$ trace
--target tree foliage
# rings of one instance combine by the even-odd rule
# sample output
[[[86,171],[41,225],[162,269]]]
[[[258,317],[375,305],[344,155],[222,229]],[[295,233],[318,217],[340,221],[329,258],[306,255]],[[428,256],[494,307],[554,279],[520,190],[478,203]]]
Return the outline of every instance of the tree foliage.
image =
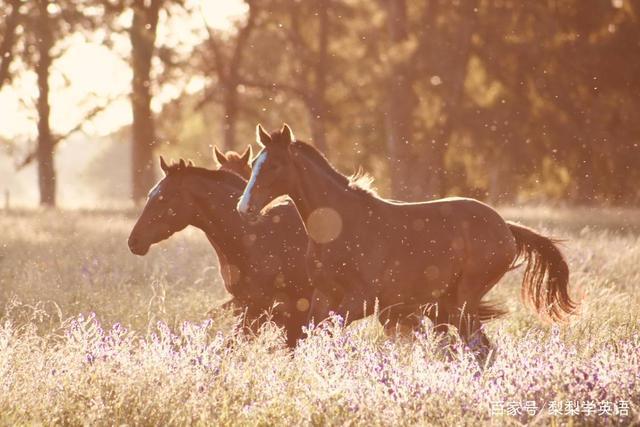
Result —
[[[358,0],[303,2],[291,0],[262,0],[255,11],[252,35],[244,42],[247,59],[234,71],[243,77],[238,87],[239,121],[253,122],[256,117],[274,127],[287,120],[345,168],[362,163],[381,179],[385,193],[405,199],[421,199],[455,193],[506,201],[522,196],[568,199],[577,202],[634,202],[639,191],[633,187],[640,169],[639,126],[633,112],[638,110],[640,77],[638,6],[629,1],[565,1],[520,2],[505,0],[450,1],[438,0],[396,0],[369,2]],[[244,32],[239,30],[225,41],[231,47]],[[263,107],[259,114],[245,113],[257,105]],[[237,148],[249,141],[240,139]]]
[[[177,4],[193,18],[201,11],[185,2],[150,0],[65,0],[56,13],[61,17],[52,29],[54,41],[71,32],[72,22],[91,22],[87,29],[111,26],[113,18],[134,10],[132,25],[114,30],[128,34],[132,44],[134,131],[134,162],[135,198],[141,198],[152,179],[151,161],[159,139],[170,140],[175,153],[206,153],[212,144],[241,151],[252,139],[256,122],[275,128],[288,121],[301,137],[312,140],[342,171],[352,172],[361,164],[377,177],[382,194],[413,201],[456,193],[503,202],[535,198],[552,198],[581,203],[637,203],[640,194],[634,184],[640,177],[640,122],[634,118],[640,106],[640,32],[638,3],[627,0],[544,0],[532,3],[509,0],[316,0],[245,0],[247,13],[226,30],[208,29],[201,41],[177,62],[170,47],[156,46],[155,33],[159,20]],[[2,6],[4,35],[0,42],[3,53],[0,71],[10,69],[11,58],[19,49],[28,64],[38,59],[35,43],[42,39],[13,25],[15,9],[11,0]],[[201,78],[205,86],[198,92],[189,91],[165,106],[156,123],[150,105],[164,74],[177,80]],[[84,20],[75,3],[99,5],[91,21]],[[21,6],[26,17],[37,3]],[[154,73],[155,66],[169,72]],[[0,82],[12,77],[0,75]]]

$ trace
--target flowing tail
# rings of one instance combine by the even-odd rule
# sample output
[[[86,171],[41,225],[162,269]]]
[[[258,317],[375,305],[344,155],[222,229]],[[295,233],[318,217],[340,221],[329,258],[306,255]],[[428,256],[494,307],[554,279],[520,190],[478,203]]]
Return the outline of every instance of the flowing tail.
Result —
[[[577,305],[568,294],[569,268],[562,254],[552,239],[545,237],[526,227],[510,222],[506,222],[516,240],[517,251],[515,261],[520,260],[527,264],[523,279],[522,296],[525,301],[530,301],[538,313],[549,318],[554,321],[558,321],[575,311]]]

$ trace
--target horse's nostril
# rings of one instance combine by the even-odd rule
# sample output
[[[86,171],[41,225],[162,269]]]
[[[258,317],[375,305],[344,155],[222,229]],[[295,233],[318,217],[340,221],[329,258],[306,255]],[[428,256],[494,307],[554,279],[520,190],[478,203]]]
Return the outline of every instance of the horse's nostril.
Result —
[[[131,252],[136,255],[145,255],[149,249],[149,245],[145,243],[144,239],[140,239],[131,237],[128,240],[128,245]]]
[[[238,212],[243,216],[247,216],[252,215],[254,211],[252,207],[250,206],[244,206],[240,205],[239,207],[238,205]]]
[[[138,250],[140,246],[139,243],[140,243],[139,239],[135,238],[129,238],[128,243],[129,248],[133,253],[137,253]]]

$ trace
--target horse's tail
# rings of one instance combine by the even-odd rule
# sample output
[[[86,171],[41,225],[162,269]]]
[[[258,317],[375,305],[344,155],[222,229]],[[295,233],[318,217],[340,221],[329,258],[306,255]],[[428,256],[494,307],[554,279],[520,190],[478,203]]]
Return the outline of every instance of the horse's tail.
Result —
[[[526,227],[511,222],[507,222],[516,242],[517,251],[514,263],[521,259],[526,265],[522,288],[522,296],[524,300],[531,302],[538,313],[549,318],[554,321],[562,320],[565,316],[571,314],[576,309],[577,305],[568,294],[569,268],[562,254],[556,245],[556,241],[541,235]]]
[[[507,310],[503,309],[498,303],[490,301],[480,301],[477,310],[477,314],[480,321],[484,323],[501,317],[508,313]]]

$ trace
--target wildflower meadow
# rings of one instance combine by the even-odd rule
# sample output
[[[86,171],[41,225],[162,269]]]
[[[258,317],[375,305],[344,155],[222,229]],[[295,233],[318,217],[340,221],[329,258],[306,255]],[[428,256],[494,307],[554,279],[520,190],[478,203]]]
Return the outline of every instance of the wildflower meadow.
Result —
[[[509,309],[508,315],[485,326],[495,350],[490,363],[483,366],[452,336],[437,335],[428,320],[412,339],[389,339],[371,318],[344,327],[338,316],[308,327],[308,337],[292,352],[286,348],[282,331],[267,322],[256,335],[244,332],[242,319],[218,307],[228,298],[221,284],[215,256],[204,235],[191,228],[152,248],[146,258],[129,254],[125,240],[135,217],[135,212],[12,212],[0,214],[3,236],[0,246],[0,425],[430,425],[629,425],[640,422],[640,298],[636,290],[640,279],[640,221],[636,211],[530,208],[502,210],[507,217],[527,223],[564,240],[562,247],[571,268],[571,291],[580,302],[579,312],[564,324],[552,325],[539,320],[519,299],[521,271],[510,272],[489,296]]]

